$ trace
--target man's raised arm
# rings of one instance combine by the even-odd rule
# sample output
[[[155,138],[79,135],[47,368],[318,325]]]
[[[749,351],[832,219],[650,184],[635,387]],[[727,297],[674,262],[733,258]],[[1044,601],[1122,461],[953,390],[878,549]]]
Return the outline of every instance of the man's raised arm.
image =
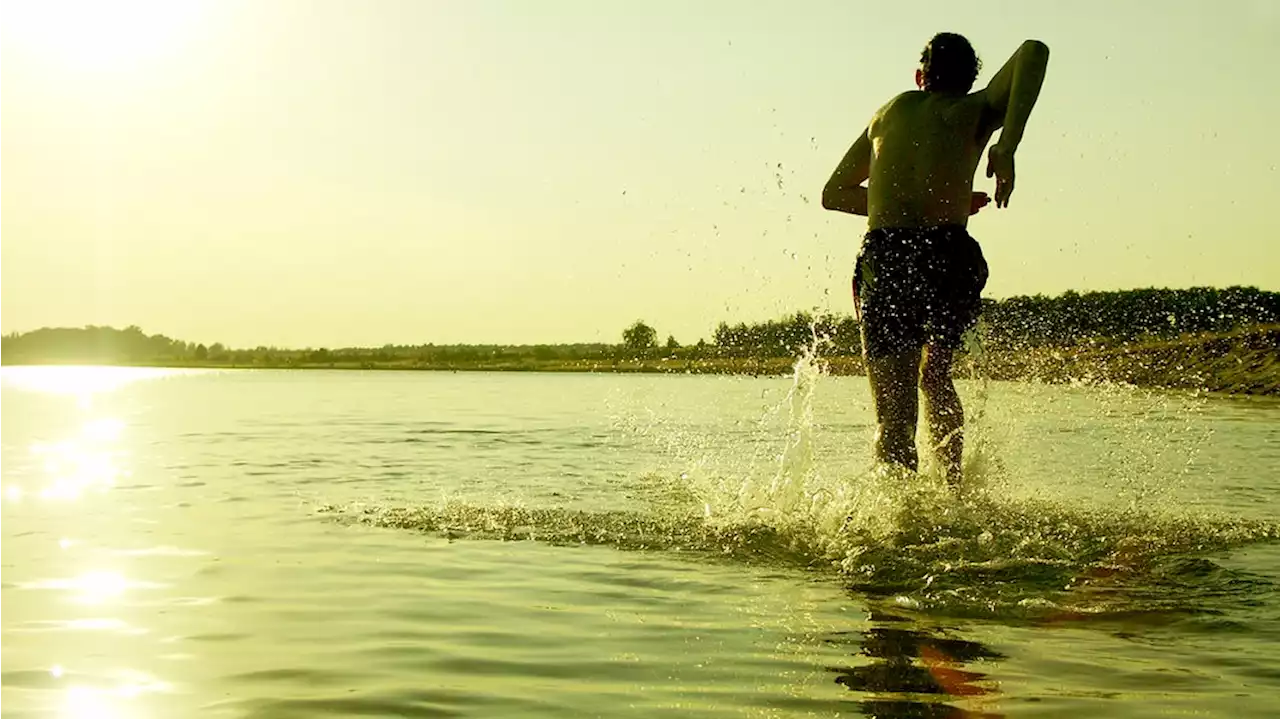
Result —
[[[825,209],[844,212],[864,216],[868,215],[868,190],[861,184],[869,178],[871,159],[871,144],[865,129],[842,159],[823,189],[822,204]]]
[[[1026,40],[995,76],[984,91],[991,118],[991,129],[1002,128],[1000,138],[989,150],[986,176],[996,178],[995,202],[997,207],[1007,207],[1014,188],[1015,172],[1014,154],[1022,139],[1025,126],[1037,99],[1045,77],[1049,54],[1048,47],[1040,41]]]
[[[1016,150],[1022,138],[1026,123],[1036,102],[1046,74],[1049,52],[1048,46],[1038,40],[1026,40],[1015,52],[989,83],[985,91],[988,105],[992,112],[995,128],[1003,128],[998,143],[1009,152]]]

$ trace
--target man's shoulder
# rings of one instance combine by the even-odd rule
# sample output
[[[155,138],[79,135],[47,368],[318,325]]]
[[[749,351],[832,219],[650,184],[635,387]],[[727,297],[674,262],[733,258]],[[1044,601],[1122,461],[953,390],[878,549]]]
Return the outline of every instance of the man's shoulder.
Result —
[[[936,113],[951,114],[958,111],[964,114],[984,111],[989,105],[986,88],[963,95],[949,96],[918,90],[903,92],[895,96],[882,105],[875,114],[876,121],[892,120],[894,115],[916,116],[920,113],[931,115]]]
[[[928,93],[918,90],[910,90],[899,93],[891,98],[880,107],[880,114],[898,105],[921,99]]]
[[[947,110],[943,108],[960,107],[982,107],[988,103],[986,88],[963,95],[946,95],[920,90],[905,91],[893,96],[878,109],[874,116],[882,119],[896,110],[910,112],[918,108],[928,111]]]
[[[987,87],[982,88],[971,92],[964,96],[963,101],[975,105],[986,106],[990,104],[989,93]]]
[[[895,110],[899,110],[919,99],[927,93],[917,90],[901,92],[891,98],[879,107],[873,116],[871,124],[872,127],[887,120],[891,120]]]

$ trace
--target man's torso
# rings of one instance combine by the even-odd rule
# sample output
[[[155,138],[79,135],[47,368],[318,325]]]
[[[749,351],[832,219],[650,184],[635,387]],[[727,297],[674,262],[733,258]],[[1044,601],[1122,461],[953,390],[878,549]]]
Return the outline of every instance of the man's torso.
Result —
[[[943,225],[966,225],[970,213],[973,177],[982,152],[994,131],[990,108],[982,91],[959,97],[918,91],[897,96],[878,111],[869,126],[868,134],[872,144],[872,155],[869,183],[869,228],[896,227],[929,227]]]

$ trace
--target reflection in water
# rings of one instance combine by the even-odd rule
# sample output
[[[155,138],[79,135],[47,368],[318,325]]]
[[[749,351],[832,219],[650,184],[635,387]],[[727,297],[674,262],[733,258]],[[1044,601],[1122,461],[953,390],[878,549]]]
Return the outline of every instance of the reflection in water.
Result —
[[[129,719],[133,714],[126,710],[122,699],[131,699],[118,690],[114,691],[106,691],[90,687],[73,687],[67,690],[60,719]]]
[[[105,407],[94,400],[135,381],[172,375],[172,370],[107,367],[5,367],[0,373],[5,387],[66,398],[78,405],[78,422],[66,427],[72,431],[44,438],[35,432],[25,440],[30,453],[13,461],[6,455],[6,480],[2,495],[7,504],[18,505],[42,500],[55,509],[54,521],[85,519],[87,523],[74,525],[84,538],[51,535],[59,554],[87,558],[90,554],[74,550],[86,540],[92,547],[95,523],[87,521],[100,507],[70,504],[113,488],[120,478],[129,476],[121,441],[127,426],[119,418],[104,414]],[[170,691],[169,685],[146,673],[129,669],[100,671],[101,654],[78,652],[81,640],[61,640],[51,635],[47,641],[49,657],[61,660],[38,672],[6,673],[5,710],[17,708],[13,703],[39,706],[44,715],[69,719],[129,719],[158,715],[144,707],[145,695]],[[116,609],[136,603],[131,593],[162,588],[167,585],[135,579],[111,566],[89,565],[59,576],[31,581],[12,581],[8,586],[24,593],[50,592],[58,601],[24,598],[27,609],[65,604]],[[73,610],[70,615],[33,619],[6,627],[6,643],[11,631],[60,634],[66,632],[145,634],[146,630],[133,627],[120,618],[75,616],[84,610]],[[38,523],[39,506],[23,506],[20,511]],[[65,503],[75,511],[69,515],[55,505]],[[99,646],[88,636],[83,641],[88,646]],[[6,595],[6,609],[10,609],[11,595]]]
[[[126,672],[118,685],[111,688],[81,685],[71,686],[64,692],[60,715],[63,719],[123,719],[140,715],[132,705],[132,701],[146,694],[169,691],[169,685],[141,672]],[[61,679],[63,673],[62,667],[56,665],[54,676]]]
[[[29,447],[35,466],[48,478],[45,486],[39,489],[14,483],[4,486],[4,499],[10,503],[18,503],[32,495],[48,500],[75,500],[91,489],[107,489],[114,485],[118,477],[129,475],[119,467],[119,459],[124,453],[115,447],[125,429],[124,423],[116,417],[96,416],[88,419],[74,436],[56,441],[35,442]],[[131,382],[173,375],[174,370],[148,368],[55,366],[51,367],[5,367],[0,373],[3,385],[27,391],[75,397],[82,409],[92,412],[94,396],[113,391]]]
[[[154,589],[164,587],[160,584],[131,580],[116,572],[106,571],[91,571],[74,578],[44,580],[35,582],[18,583],[17,587],[22,589],[51,590],[64,590],[73,592],[78,602],[92,605],[101,604],[121,596],[125,591],[133,589]]]
[[[124,425],[120,420],[111,418],[103,418],[86,423],[82,429],[82,435],[87,441],[98,442],[109,442],[117,440],[121,435]]]
[[[87,398],[95,394],[113,391],[132,382],[200,371],[157,368],[94,366],[20,366],[16,367],[5,367],[0,375],[4,384],[26,390],[59,395],[70,395]]]
[[[106,447],[119,439],[125,425],[117,418],[99,417],[85,423],[76,437],[58,442],[39,442],[31,446],[32,453],[42,465],[45,473],[52,476],[48,485],[38,492],[43,499],[76,499],[91,487],[110,487],[121,473],[114,461],[119,452],[111,451]],[[4,386],[34,392],[75,397],[82,408],[92,407],[94,396],[110,392],[135,381],[173,375],[175,370],[152,368],[73,366],[22,367],[3,367],[0,377]],[[29,488],[14,484],[5,486],[4,499],[14,503],[22,501],[28,494]]]
[[[48,631],[52,632],[73,631],[109,631],[138,633],[145,633],[145,630],[133,629],[124,621],[114,618],[87,618],[85,619],[61,620],[40,620],[28,622],[15,629],[11,629],[8,631]]]
[[[121,595],[130,584],[122,575],[112,572],[90,572],[80,577],[74,581],[73,585],[86,603],[97,604]]]
[[[976,642],[945,636],[942,629],[911,626],[906,618],[872,609],[871,618],[873,626],[861,633],[839,633],[828,640],[834,644],[854,644],[858,646],[857,654],[872,660],[858,666],[832,667],[828,670],[837,674],[835,681],[853,691],[866,693],[872,696],[858,702],[859,709],[868,716],[940,719],[983,719],[1004,716],[1000,714],[962,708],[945,702],[943,698],[964,698],[981,702],[994,700],[996,693],[985,673],[974,670],[971,664],[978,661],[1002,659],[1003,655]]]
[[[39,492],[40,498],[50,500],[75,500],[91,489],[105,490],[112,487],[119,476],[127,476],[128,472],[119,468],[118,461],[125,453],[114,447],[124,430],[124,423],[114,418],[97,418],[84,424],[76,438],[53,442],[37,442],[29,449],[47,478],[47,483]],[[11,502],[21,502],[27,494],[21,485],[12,484],[5,487],[5,498]]]
[[[48,445],[36,445],[31,448],[34,454],[45,457],[43,467],[46,474],[51,475],[50,483],[39,494],[46,499],[78,499],[84,491],[95,487],[107,488],[113,485],[119,472],[113,461],[112,452],[70,441]]]
[[[128,716],[125,712],[120,711],[114,702],[110,692],[82,686],[75,686],[66,690],[61,715],[67,719],[87,719],[91,717],[106,719],[112,719]]]
[[[143,704],[147,696],[171,692],[173,686],[145,672],[133,670],[112,671],[104,675],[94,675],[55,663],[48,671],[48,676],[43,685],[55,689],[55,698],[47,715],[64,719],[131,719],[135,717],[159,716],[153,711],[148,711]]]

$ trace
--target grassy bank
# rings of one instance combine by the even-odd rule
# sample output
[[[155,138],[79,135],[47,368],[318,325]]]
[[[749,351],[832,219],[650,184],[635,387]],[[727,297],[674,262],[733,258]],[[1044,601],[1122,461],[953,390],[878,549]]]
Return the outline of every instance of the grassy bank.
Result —
[[[1104,348],[1039,348],[1022,352],[995,352],[981,360],[981,372],[995,379],[1029,380],[1053,383],[1078,381],[1127,383],[1139,386],[1199,390],[1237,394],[1280,395],[1280,324],[1227,333],[1192,335],[1173,340],[1128,344]]]

